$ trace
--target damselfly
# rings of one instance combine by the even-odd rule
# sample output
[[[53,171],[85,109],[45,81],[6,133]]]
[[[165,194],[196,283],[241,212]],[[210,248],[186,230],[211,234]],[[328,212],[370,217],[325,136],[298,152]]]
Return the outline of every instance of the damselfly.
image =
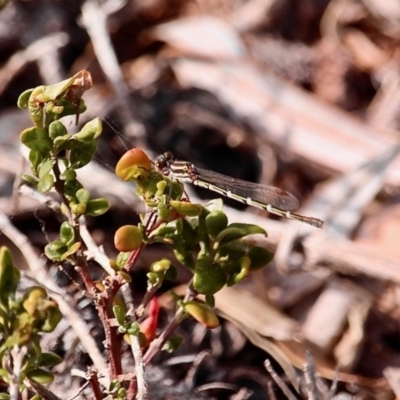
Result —
[[[291,194],[275,187],[253,183],[233,178],[211,171],[198,168],[191,163],[184,161],[174,160],[172,152],[165,152],[157,157],[155,161],[155,168],[164,175],[177,180],[190,183],[197,186],[213,191],[221,195],[235,200],[267,211],[272,214],[287,218],[304,222],[316,227],[322,227],[324,223],[322,220],[316,218],[303,216],[292,212],[299,208],[298,200]]]

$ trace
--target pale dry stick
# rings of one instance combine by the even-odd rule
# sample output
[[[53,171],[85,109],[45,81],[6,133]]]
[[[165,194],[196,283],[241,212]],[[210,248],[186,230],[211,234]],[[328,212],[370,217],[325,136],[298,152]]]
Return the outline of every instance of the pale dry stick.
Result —
[[[0,71],[0,94],[5,90],[8,84],[12,81],[13,77],[23,69],[30,62],[36,61],[50,52],[54,52],[68,43],[69,39],[68,34],[61,32],[40,39],[32,43],[25,49],[16,53],[12,56],[9,59],[2,67]]]
[[[34,200],[39,203],[39,204],[51,209],[54,213],[59,214],[61,213],[61,210],[60,203],[54,199],[54,198],[49,195],[45,195],[35,190],[29,186],[25,184],[24,184],[19,187],[18,192],[22,195],[26,196]]]
[[[131,350],[134,357],[135,363],[135,367],[137,386],[137,399],[143,400],[147,400],[149,397],[148,391],[148,387],[147,383],[145,379],[145,365],[143,361],[143,356],[140,344],[138,335],[129,335],[130,340],[131,344]],[[133,302],[128,282],[121,287],[121,290],[128,312],[127,314],[130,315],[132,319],[135,319],[135,315]]]
[[[222,382],[214,382],[210,383],[207,383],[196,387],[195,389],[196,393],[199,393],[217,389],[221,390],[222,389],[228,391],[232,391],[237,393],[232,396],[228,398],[231,400],[240,400],[247,399],[252,393],[248,390],[245,388],[239,389],[238,385]],[[244,391],[246,392],[242,392],[242,389],[246,390]],[[246,395],[247,393],[247,397],[245,397]]]
[[[336,373],[333,379],[332,380],[331,386],[326,398],[326,400],[332,400],[334,397],[336,393],[338,388],[339,372],[339,367],[336,368]]]
[[[380,85],[378,90],[372,101],[369,105],[367,111],[367,121],[373,126],[380,128],[384,128],[396,126],[398,117],[398,112],[400,100],[400,71],[398,66],[398,62],[392,59],[384,67],[380,69]]]
[[[37,282],[51,293],[51,297],[57,302],[61,312],[69,322],[75,333],[85,348],[99,373],[102,377],[101,382],[105,387],[109,387],[109,376],[107,366],[87,325],[78,313],[73,310],[68,303],[66,293],[61,291],[59,287],[54,284],[47,276],[44,265],[44,261],[40,260],[26,236],[24,235],[13,226],[6,216],[0,213],[0,231],[9,238],[22,253],[27,262],[30,273],[29,277]]]
[[[196,375],[198,374],[199,366],[202,364],[206,357],[210,357],[210,351],[204,350],[197,354],[196,356],[192,363],[192,364],[189,370],[186,375],[184,382],[186,386],[186,387],[190,388],[194,387]]]
[[[311,400],[317,400],[318,398],[316,380],[316,374],[313,356],[311,352],[312,351],[307,350],[306,353],[307,362],[304,364],[303,369],[306,385],[306,391],[308,395],[308,399]]]
[[[245,400],[250,399],[253,395],[253,391],[250,390],[250,389],[244,387],[240,389],[239,390],[239,391],[233,395],[230,399],[231,400]]]
[[[11,358],[7,358],[7,360],[11,364],[6,366],[9,370],[9,376],[10,380],[9,384],[10,394],[10,400],[18,400],[20,397],[20,390],[19,392],[21,378],[21,374],[24,358],[27,353],[27,347],[25,346],[19,347],[15,345],[9,354]]]
[[[47,85],[51,85],[61,81],[64,79],[64,68],[63,68],[58,47],[50,48],[49,47],[49,51],[45,52],[38,58],[36,63],[43,81]]]
[[[133,117],[130,106],[129,93],[125,82],[107,30],[107,16],[100,2],[96,0],[86,0],[82,7],[82,22],[90,37],[97,58],[102,69],[113,88],[115,93],[118,105],[117,110],[122,120],[126,132],[129,137],[134,137],[139,147],[144,147],[143,138],[144,134],[144,130],[143,126],[136,122]]]
[[[271,363],[268,359],[264,361],[264,366],[274,381],[282,391],[288,400],[297,400],[296,398],[292,393],[286,384],[280,377],[273,368]]]
[[[79,220],[79,226],[81,238],[87,247],[87,251],[85,251],[85,255],[88,259],[92,259],[96,261],[104,270],[106,272],[111,276],[116,276],[115,271],[110,265],[110,260],[104,252],[102,247],[97,246],[93,238],[87,228],[86,219],[82,216]]]

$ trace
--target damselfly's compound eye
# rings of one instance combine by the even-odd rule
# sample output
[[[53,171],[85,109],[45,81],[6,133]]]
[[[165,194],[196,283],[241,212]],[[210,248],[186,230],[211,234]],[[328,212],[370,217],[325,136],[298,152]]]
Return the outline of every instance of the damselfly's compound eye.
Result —
[[[170,165],[173,161],[173,155],[172,153],[168,151],[158,156],[155,161],[155,168],[160,172],[165,175],[168,175],[170,170]]]

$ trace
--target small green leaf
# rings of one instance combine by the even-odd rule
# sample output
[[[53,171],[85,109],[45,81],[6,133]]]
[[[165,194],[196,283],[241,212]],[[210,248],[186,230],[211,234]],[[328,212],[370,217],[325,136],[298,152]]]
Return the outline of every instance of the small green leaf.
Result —
[[[128,275],[130,274],[122,270],[120,271],[118,271],[117,274],[118,275],[126,282],[128,283],[132,282],[132,279],[130,275]]]
[[[17,103],[18,108],[23,109],[28,109],[29,99],[33,91],[33,89],[27,89],[29,90],[25,90],[19,97]]]
[[[243,229],[246,231],[246,235],[257,234],[264,234],[266,237],[267,235],[266,231],[262,228],[258,226],[253,224],[237,223],[232,223],[230,224],[229,224],[228,228],[236,228]]]
[[[246,232],[244,229],[228,227],[219,233],[216,239],[216,241],[220,247],[238,239],[242,238],[246,236]]]
[[[23,174],[21,177],[23,180],[36,186],[38,183],[38,179],[27,174]]]
[[[63,222],[60,228],[60,240],[65,244],[68,246],[74,242],[75,236],[74,228],[66,221],[64,222]]]
[[[182,240],[181,241],[183,247],[187,250],[192,251],[194,247],[198,244],[198,240],[197,235],[194,229],[193,229],[191,225],[186,219],[182,219],[182,220],[177,221],[177,227],[179,223],[180,229],[180,230],[179,234]]]
[[[87,205],[90,199],[90,193],[87,189],[81,188],[83,189],[79,189],[76,193],[76,197],[79,203]]]
[[[71,169],[67,169],[60,175],[60,179],[67,181],[71,181],[76,179],[77,175],[75,170]]]
[[[124,325],[125,323],[125,311],[122,307],[118,305],[114,305],[113,307],[113,311],[114,315],[116,318],[119,325]]]
[[[115,262],[118,269],[122,269],[126,264],[130,256],[131,252],[120,252],[117,257],[117,258]]]
[[[89,142],[83,144],[80,146],[71,150],[70,157],[71,167],[77,169],[81,168],[89,163],[92,159],[95,153],[97,145],[96,142]]]
[[[41,325],[41,330],[48,333],[54,331],[58,324],[61,320],[62,319],[62,315],[59,309],[57,304],[54,302],[52,302],[56,304],[53,306],[48,306],[46,310],[47,317],[42,326]]]
[[[211,329],[213,329],[219,326],[219,320],[215,314],[206,304],[200,303],[197,301],[189,301],[184,303],[183,307],[185,311],[202,324]]]
[[[54,141],[56,138],[68,135],[67,129],[66,128],[62,122],[57,120],[58,121],[53,121],[49,126],[49,134],[50,138]]]
[[[62,254],[61,258],[61,262],[62,261],[66,259],[77,252],[80,248],[81,247],[81,243],[79,242],[77,242],[70,246],[66,252]]]
[[[240,240],[234,240],[222,246],[218,249],[218,258],[220,258],[230,260],[238,259],[246,255],[249,249],[249,246],[244,242]]]
[[[153,288],[151,287],[156,287],[160,286],[163,281],[164,277],[164,274],[159,272],[149,272],[148,274],[147,272],[148,283],[148,287]]]
[[[110,204],[108,200],[104,198],[97,198],[99,199],[94,199],[89,201],[86,206],[86,209],[85,214],[88,215],[95,217],[101,215],[105,213],[109,210],[110,206]]]
[[[257,270],[265,266],[271,262],[274,256],[275,255],[267,250],[267,249],[256,246],[255,246],[250,249],[248,253],[248,257],[250,257],[251,261],[250,270]]]
[[[225,273],[219,264],[210,262],[205,257],[198,260],[194,271],[193,282],[193,286],[196,291],[201,294],[208,295],[213,295],[219,291],[227,283],[227,278]]]
[[[60,82],[48,86],[44,86],[42,91],[41,100],[42,102],[46,102],[55,101],[59,95],[60,95],[64,92],[70,87],[74,84],[76,77],[77,73],[76,75]]]
[[[171,265],[171,261],[168,259],[164,259],[166,258],[162,259],[153,263],[150,267],[150,271],[155,272],[165,272],[169,269]]]
[[[0,301],[3,305],[7,307],[10,297],[14,297],[18,282],[20,277],[20,273],[18,269],[14,265],[11,253],[5,246],[0,248]]]
[[[169,205],[175,210],[180,214],[181,214],[185,216],[194,217],[200,215],[202,211],[202,206],[198,204],[194,204],[186,201],[182,201],[170,200]]]
[[[38,175],[39,179],[40,179],[49,173],[52,169],[56,161],[49,158],[48,158],[41,163],[38,168]]]
[[[86,205],[84,204],[77,204],[73,202],[71,202],[70,205],[71,210],[73,214],[78,215],[84,215],[86,211]]]
[[[251,224],[234,223],[231,224],[225,229],[218,234],[216,241],[220,246],[226,245],[226,244],[252,234],[262,234],[266,235],[265,230],[255,225]]]
[[[31,94],[29,98],[28,107],[29,112],[32,120],[37,127],[43,127],[43,119],[44,115],[42,95],[45,90],[45,86],[42,85],[33,89]]]
[[[205,301],[208,306],[213,308],[214,306],[215,308],[215,296],[213,295],[206,295],[205,297]]]
[[[173,251],[175,256],[177,260],[188,268],[192,270],[195,268],[195,262],[193,254],[191,251],[182,250],[181,248],[173,248]]]
[[[3,382],[9,383],[10,381],[8,373],[6,369],[2,368],[0,368],[0,378],[5,381]],[[2,352],[2,358],[4,354],[4,346],[2,346],[3,351]]]
[[[167,352],[170,353],[171,353],[179,349],[183,342],[183,340],[182,336],[175,334],[169,337],[169,338],[162,348],[162,350]]]
[[[56,137],[53,141],[53,145],[59,149],[71,150],[70,149],[69,143],[71,142],[72,135],[68,134],[65,135]]]
[[[30,150],[29,155],[30,167],[32,171],[36,176],[38,174],[37,171],[41,163],[45,160],[50,158],[49,155],[44,154],[34,150]]]
[[[44,153],[50,152],[53,146],[53,144],[50,138],[45,130],[41,128],[36,127],[32,127],[25,130],[21,133],[20,138],[21,142],[29,148],[29,149]]]
[[[160,201],[158,204],[157,209],[158,215],[161,220],[168,221],[169,221],[175,218],[173,217],[171,219],[171,213],[169,208],[167,204],[164,203],[166,202]],[[175,214],[176,216],[176,213],[172,213]]]
[[[140,327],[138,323],[136,321],[131,323],[130,323],[128,327],[127,328],[127,333],[130,335],[138,335],[140,331]]]
[[[83,142],[87,142],[91,143],[94,140],[99,137],[102,131],[102,124],[100,119],[96,118],[92,120],[85,124],[81,131],[74,135],[74,139]]]
[[[250,257],[245,256],[238,260],[239,271],[232,275],[229,280],[228,282],[228,286],[231,286],[239,282],[247,277],[249,273],[251,264],[251,260]]]
[[[40,178],[40,179],[37,185],[38,192],[45,193],[49,191],[53,188],[54,184],[54,176],[51,174],[47,174]]]
[[[49,244],[45,246],[45,254],[48,259],[55,261],[60,261],[62,257],[62,256],[68,249],[68,247],[64,242],[60,241],[54,241],[49,243]]]
[[[50,368],[62,362],[63,360],[62,358],[55,353],[51,352],[44,352],[40,354],[39,362],[39,366],[42,367],[46,367]]]
[[[205,225],[208,233],[211,238],[214,239],[227,227],[228,223],[228,219],[226,215],[221,211],[220,210],[216,210],[211,212],[206,216],[205,221]]]
[[[40,368],[36,368],[26,372],[27,377],[36,382],[42,384],[46,384],[50,383],[54,380],[54,376],[51,373]]]
[[[118,333],[122,334],[126,334],[127,329],[125,327],[121,326],[119,326],[118,329]]]
[[[65,194],[70,201],[75,201],[76,199],[76,193],[80,188],[81,190],[82,186],[78,180],[76,179],[72,180],[69,180],[65,182],[64,187]]]

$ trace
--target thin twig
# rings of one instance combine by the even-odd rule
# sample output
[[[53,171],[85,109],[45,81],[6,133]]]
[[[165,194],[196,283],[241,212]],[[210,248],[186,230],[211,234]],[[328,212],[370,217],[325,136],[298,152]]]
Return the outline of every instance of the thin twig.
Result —
[[[270,361],[269,359],[265,360],[264,365],[270,375],[275,382],[282,391],[287,398],[287,399],[292,400],[296,400],[296,398],[292,393],[289,388],[286,384],[276,372],[273,368]]]
[[[51,292],[51,296],[58,304],[61,313],[65,316],[91,358],[96,368],[104,377],[101,382],[106,388],[109,385],[108,370],[107,366],[87,325],[82,318],[76,311],[72,309],[68,303],[68,295],[64,292],[49,279],[45,268],[44,261],[39,258],[27,238],[13,226],[6,216],[0,213],[0,231],[10,239],[23,254],[28,266],[30,278],[34,280]]]
[[[10,380],[9,384],[9,388],[10,400],[19,400],[20,396],[20,382],[21,376],[20,378],[24,358],[27,353],[27,347],[25,346],[19,347],[15,345],[9,354],[9,357],[6,358],[10,365],[6,365],[6,367]]]
[[[96,0],[86,0],[82,7],[82,22],[90,37],[95,52],[100,65],[108,80],[112,86],[117,99],[118,106],[117,110],[123,122],[125,130],[129,137],[134,137],[138,142],[138,146],[143,147],[143,141],[144,131],[143,126],[134,121],[131,111],[129,92],[123,78],[122,73],[117,58],[113,49],[110,37],[107,28],[107,16],[103,9],[101,4]]]
[[[86,219],[82,216],[79,221],[80,235],[88,250],[85,253],[87,259],[92,259],[96,261],[110,276],[115,276],[115,272],[113,268],[111,268],[110,264],[110,260],[105,254],[102,248],[97,246],[93,238],[89,232],[87,228]]]
[[[307,361],[303,368],[304,375],[306,384],[306,391],[308,395],[308,399],[311,400],[317,400],[318,396],[317,392],[316,379],[316,374],[312,352],[308,349],[306,352]]]
[[[148,386],[145,377],[145,365],[143,361],[143,356],[139,341],[139,337],[136,335],[130,335],[131,349],[133,356],[135,360],[136,373],[137,395],[136,399],[144,400],[148,400]],[[122,294],[130,315],[133,321],[135,321],[135,315],[133,302],[131,294],[128,283],[121,287]],[[132,382],[127,392],[132,391]]]
[[[69,39],[68,34],[61,32],[47,36],[36,41],[31,44],[25,49],[14,54],[2,67],[0,71],[0,95],[4,91],[15,75],[21,71],[30,62],[38,60],[49,52],[53,52],[64,46],[68,43]]]

